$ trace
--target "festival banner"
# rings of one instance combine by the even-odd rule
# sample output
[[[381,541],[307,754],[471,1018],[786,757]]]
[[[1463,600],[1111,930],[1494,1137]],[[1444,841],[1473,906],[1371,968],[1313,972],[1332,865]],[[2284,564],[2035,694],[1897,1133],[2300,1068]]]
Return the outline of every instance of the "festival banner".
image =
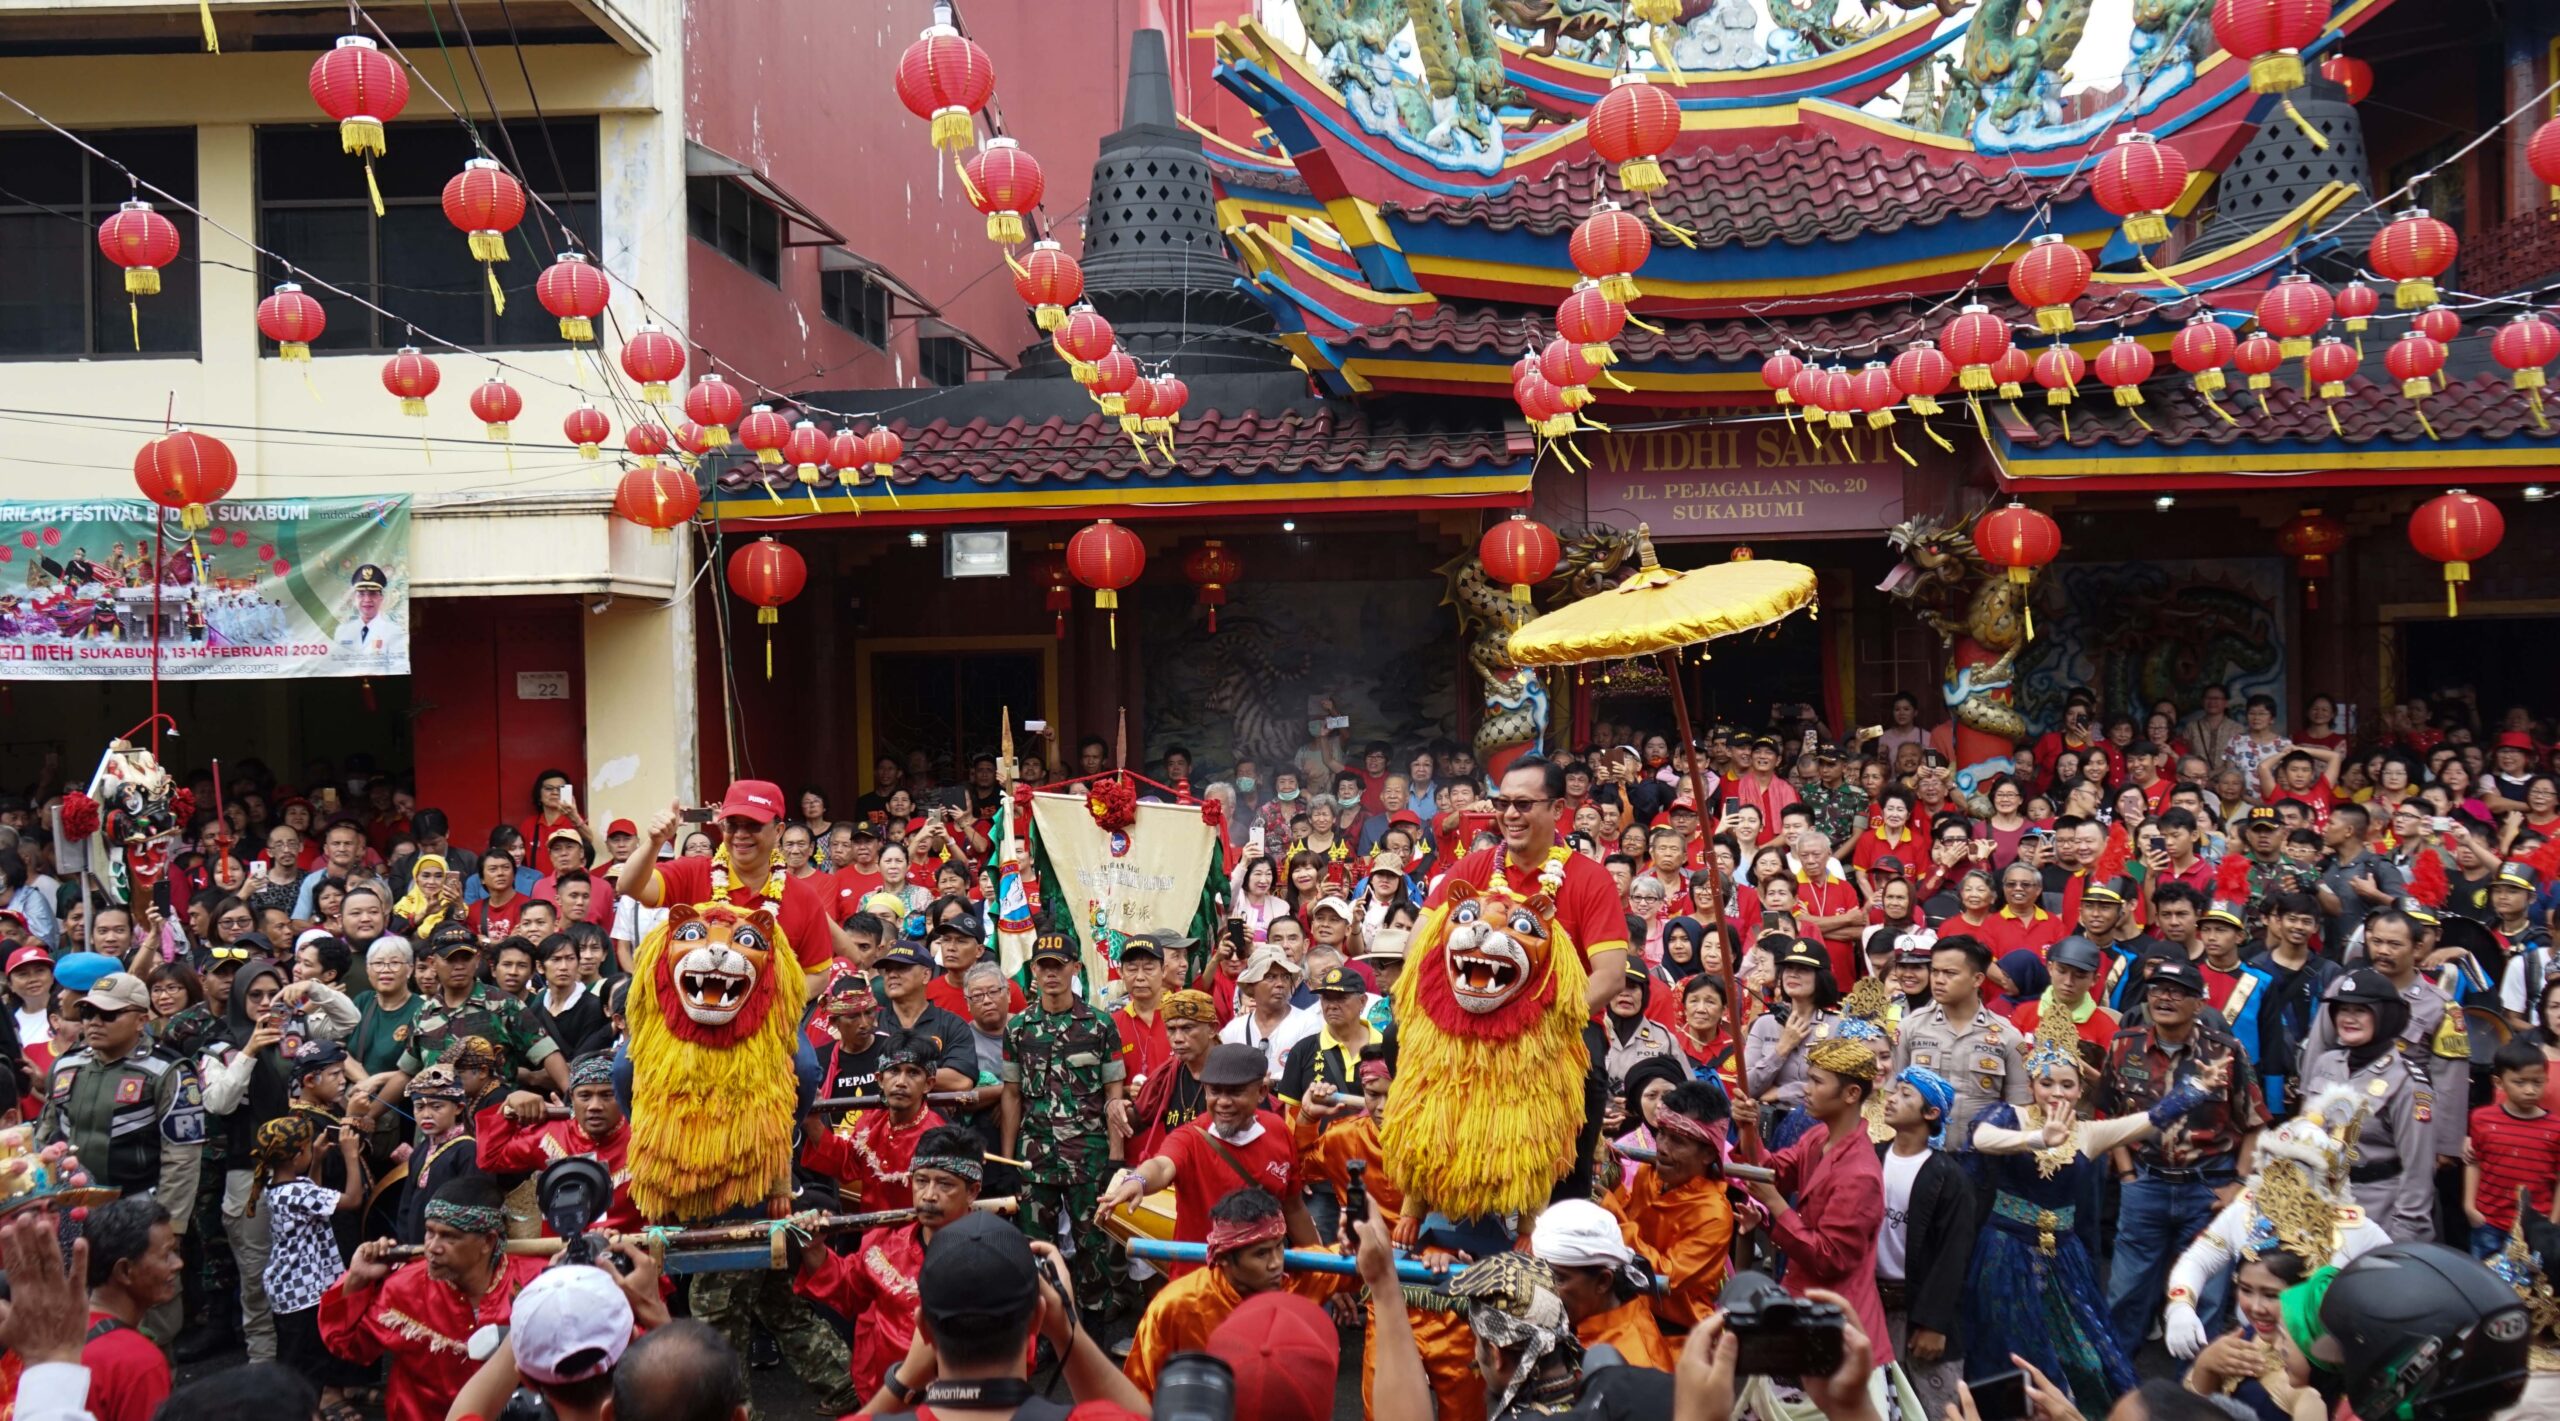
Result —
[[[1134,821],[1124,830],[1107,831],[1096,821],[1083,794],[1044,792],[1032,795],[1034,830],[1052,875],[1041,887],[1049,920],[1071,920],[1077,930],[1091,982],[1108,981],[1114,943],[1127,936],[1158,931],[1191,934],[1208,874],[1220,860],[1216,832],[1203,820],[1201,806],[1142,801],[1136,805]]]
[[[79,502],[0,502],[0,680],[141,679],[157,675],[196,680],[288,677],[406,675],[410,669],[408,614],[409,498],[401,497],[222,501],[207,506],[211,526],[190,538],[154,504],[138,500]]]

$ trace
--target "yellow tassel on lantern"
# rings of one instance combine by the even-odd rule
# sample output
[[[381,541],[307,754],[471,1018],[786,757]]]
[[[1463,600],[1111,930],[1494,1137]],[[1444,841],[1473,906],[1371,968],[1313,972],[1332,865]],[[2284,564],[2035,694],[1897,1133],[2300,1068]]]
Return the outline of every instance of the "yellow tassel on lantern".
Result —
[[[2254,391],[2263,391],[2271,387],[2272,383],[2271,373],[2265,372],[2257,372],[2249,375],[2248,380],[2248,388]],[[2264,398],[2261,394],[2261,402],[2264,403]]]
[[[2324,400],[2333,400],[2344,397],[2348,391],[2344,382],[2322,382],[2317,388],[2317,395]]]
[[[1619,171],[1623,186],[1631,193],[1646,194],[1661,190],[1667,186],[1667,180],[1656,157],[1645,155],[1633,158],[1622,164]]]
[[[1125,414],[1126,406],[1125,395],[1116,393],[1101,395],[1098,402],[1102,414],[1109,417],[1118,417]]]
[[[506,244],[505,233],[485,229],[471,231],[468,236],[468,247],[473,258],[484,263],[504,262],[509,259]]]
[[[1922,427],[1924,432],[1942,451],[1951,453],[1955,450],[1953,445],[1931,425],[1924,423]]]
[[[947,107],[936,112],[931,121],[930,134],[934,148],[957,151],[971,146],[975,138],[974,116],[967,108]]]
[[[2280,106],[2315,149],[2324,153],[2330,146],[2329,141],[2295,106],[2289,96],[2280,101]]]
[[[1604,295],[1622,304],[1631,304],[1639,294],[1639,287],[1630,273],[1618,273],[1603,277],[1600,288]]]
[[[559,319],[558,326],[562,339],[574,343],[585,343],[594,340],[594,334],[591,320],[585,316],[567,316]]]
[[[1967,403],[1971,408],[1981,435],[1986,444],[1990,443],[1992,438],[1987,421],[1987,416],[1981,407],[1978,397],[1968,394]]]
[[[1647,217],[1662,231],[1683,246],[1692,250],[1696,248],[1695,231],[1665,218],[1648,200],[1647,207]]]
[[[1053,304],[1041,304],[1034,307],[1035,325],[1040,331],[1053,333],[1063,327],[1067,319],[1066,308]]]
[[[1989,365],[1975,364],[1962,366],[1959,373],[1959,388],[1969,392],[1987,391],[1994,389],[1997,383]]]
[[[296,362],[309,362],[311,358],[309,344],[302,342],[280,342],[277,350],[280,360]]]
[[[1531,588],[1528,584],[1514,583],[1509,586],[1510,597],[1512,601],[1524,607],[1530,606],[1532,602]]]
[[[2402,388],[2405,396],[2414,401],[2429,397],[2435,392],[2432,380],[2424,375],[2404,381]]]
[[[2068,305],[2035,307],[2034,314],[2038,329],[2046,334],[2063,335],[2071,333],[2076,327],[2076,318],[2073,308]]]
[[[493,441],[503,442],[510,439],[510,425],[505,422],[494,422],[486,425],[486,437]]]
[[[199,15],[207,52],[220,54],[219,41],[209,0],[199,0]]]
[[[384,128],[379,120],[370,116],[360,115],[341,120],[340,127],[343,153],[377,156],[386,152]]]
[[[2444,579],[2447,590],[2447,608],[2449,617],[2457,617],[2459,613],[2459,587],[2469,580],[2468,562],[2455,561],[2444,563]]]
[[[424,418],[428,412],[426,399],[421,398],[405,397],[400,400],[402,415]]]
[[[2070,405],[2075,397],[2071,386],[2061,386],[2047,389],[2046,402],[2049,407],[2062,407]]]
[[[2287,359],[2300,359],[2308,356],[2314,344],[2309,336],[2288,336],[2280,338],[2279,343],[2280,354]]]
[[[772,626],[778,623],[778,609],[770,606],[759,607],[757,620],[765,629],[765,669],[766,679],[771,680],[773,673]]]
[[[2299,52],[2288,49],[2279,49],[2256,56],[2250,63],[2249,76],[2251,90],[2260,93],[2278,93],[2299,87],[2305,82],[2305,73]]]
[[[2439,298],[2438,288],[2432,279],[2423,277],[2398,283],[2395,289],[2395,307],[2403,310],[2420,308],[2437,303]]]
[[[161,278],[157,267],[131,267],[124,270],[124,288],[129,295],[155,295],[161,292]]]
[[[1025,240],[1026,235],[1021,215],[1015,212],[1000,211],[987,214],[987,232],[990,239],[1001,244],[1015,245]]]
[[[2128,239],[2137,246],[2149,246],[2165,241],[2169,235],[2169,228],[2163,213],[2156,211],[2144,211],[2131,214],[2123,224],[2123,230]]]
[[[1107,632],[1109,649],[1116,651],[1116,610],[1118,603],[1117,590],[1109,589],[1096,590],[1095,601],[1096,608],[1107,612]]]
[[[2235,416],[2209,396],[2200,394],[2201,401],[2216,415],[2226,423],[2236,425],[2237,421]]]
[[[2016,381],[2004,381],[1999,383],[1996,393],[2001,398],[2013,401],[2023,397],[2023,385]]]
[[[1943,404],[1933,396],[1926,394],[1915,394],[1908,397],[1908,407],[1915,416],[1932,417],[1943,413]]]
[[[2334,405],[2324,405],[2324,411],[2335,434],[2343,440],[2346,436],[2341,423],[2338,418]]]
[[[181,513],[181,528],[188,533],[199,532],[210,526],[210,516],[206,506],[200,503],[190,503],[183,506]]]
[[[2218,368],[2211,368],[2199,372],[2194,376],[2193,385],[2200,395],[2209,397],[2226,389],[2228,382],[2224,372]]]
[[[1828,412],[1827,423],[1831,429],[1850,429],[1854,427],[1855,421],[1851,413],[1845,410],[1833,410]]]
[[[2138,261],[2145,273],[2183,296],[2189,294],[2189,289],[2168,273],[2154,264],[2147,253],[2137,252]]]

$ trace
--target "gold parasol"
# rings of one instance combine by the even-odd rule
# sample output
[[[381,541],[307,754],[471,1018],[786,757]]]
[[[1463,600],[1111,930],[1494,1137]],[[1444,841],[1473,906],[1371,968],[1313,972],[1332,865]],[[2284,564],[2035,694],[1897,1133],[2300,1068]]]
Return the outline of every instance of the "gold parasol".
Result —
[[[1727,562],[1685,572],[1660,567],[1645,524],[1637,529],[1638,571],[1616,587],[1569,604],[1514,631],[1507,644],[1513,663],[1526,666],[1557,666],[1616,659],[1673,650],[1776,623],[1798,610],[1816,607],[1817,575],[1803,564],[1758,559]]]
[[[1512,632],[1507,651],[1517,666],[1557,666],[1661,654],[1689,784],[1704,785],[1695,763],[1696,743],[1675,653],[1681,648],[1774,624],[1797,611],[1817,609],[1817,574],[1801,564],[1747,558],[1680,573],[1659,566],[1646,524],[1638,524],[1636,572],[1620,585],[1569,604]],[[1739,1043],[1748,1024],[1736,993],[1735,970],[1741,944],[1725,928],[1721,912],[1724,884],[1713,855],[1704,860],[1709,886],[1700,907],[1722,942],[1724,1000],[1733,1005],[1726,1028]],[[1736,1059],[1736,1077],[1743,1096],[1753,1097],[1747,1066]],[[1759,1143],[1755,1124],[1742,1127],[1745,1154],[1755,1154]]]

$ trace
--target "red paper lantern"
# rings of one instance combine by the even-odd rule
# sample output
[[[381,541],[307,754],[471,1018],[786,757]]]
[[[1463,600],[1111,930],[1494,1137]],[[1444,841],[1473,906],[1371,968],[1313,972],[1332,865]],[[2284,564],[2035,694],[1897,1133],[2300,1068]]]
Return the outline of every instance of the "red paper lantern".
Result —
[[[1854,406],[1854,395],[1851,376],[1844,366],[1835,365],[1817,372],[1821,390],[1819,402],[1831,427],[1841,429],[1851,428],[1854,422],[1850,413]]]
[[[610,436],[611,427],[609,419],[591,404],[583,402],[563,418],[563,435],[578,448],[580,458],[587,460],[599,460],[601,443]]]
[[[363,35],[340,36],[333,49],[317,57],[308,74],[308,88],[316,104],[339,125],[343,152],[364,155],[369,190],[374,187],[370,159],[385,152],[385,126],[398,118],[409,97],[409,82],[403,68]],[[377,216],[384,214],[377,189],[372,199]]]
[[[1080,584],[1095,590],[1095,606],[1109,614],[1109,645],[1116,651],[1116,611],[1119,591],[1135,582],[1144,569],[1145,551],[1141,538],[1128,528],[1105,518],[1076,532],[1070,539],[1065,553],[1069,571]]]
[[[768,681],[772,676],[772,626],[778,622],[778,609],[798,597],[806,583],[806,566],[801,554],[766,535],[732,553],[726,572],[728,584],[737,595],[758,607],[757,621],[765,627],[765,668]]]
[[[2198,311],[2171,341],[2172,361],[2192,377],[2194,388],[2209,401],[2212,395],[2227,388],[2227,379],[2221,367],[2230,363],[2237,345],[2237,337],[2210,311]]]
[[[2458,337],[2462,329],[2462,321],[2458,314],[2443,304],[2429,306],[2412,320],[2412,329],[2442,343],[2449,344]]]
[[[1490,578],[1508,585],[1512,600],[1525,606],[1531,603],[1531,587],[1550,578],[1561,557],[1560,541],[1552,529],[1522,513],[1516,513],[1486,531],[1480,539],[1478,557]]]
[[[2300,358],[2309,354],[2313,336],[2331,319],[2335,304],[2327,291],[2304,273],[2288,274],[2261,296],[2256,312],[2259,325],[2278,339],[2282,358]]]
[[[2166,210],[2178,203],[2190,179],[2190,166],[2181,151],[2158,143],[2151,135],[2137,131],[2120,134],[2116,146],[2103,155],[2092,171],[2090,191],[2100,206],[2123,220],[2125,236],[2139,247],[2164,242],[2170,234]]]
[[[2375,272],[2395,282],[2395,308],[2405,310],[2429,306],[2438,300],[2435,279],[2448,269],[2458,253],[2459,242],[2452,228],[2423,209],[2412,208],[2379,230],[2372,239],[2368,257]]]
[[[1594,397],[1587,386],[1599,376],[1599,369],[1583,353],[1583,348],[1560,334],[1539,353],[1539,370],[1548,382],[1556,387],[1568,408],[1578,409],[1590,403]]]
[[[1533,429],[1542,436],[1553,438],[1570,434],[1573,429],[1572,415],[1562,401],[1561,392],[1535,368],[1513,381],[1514,397]]]
[[[1622,185],[1631,193],[1650,194],[1668,185],[1658,158],[1677,141],[1682,126],[1678,101],[1665,90],[1652,86],[1641,71],[1625,71],[1613,77],[1611,88],[1590,111],[1585,127],[1590,146],[1605,161],[1617,166]]]
[[[892,83],[899,100],[918,118],[930,120],[931,142],[936,149],[957,151],[968,148],[975,138],[974,115],[992,96],[995,82],[991,62],[983,49],[946,23],[929,26],[901,55]]]
[[[146,202],[136,199],[125,202],[101,224],[96,237],[103,256],[124,270],[124,288],[129,296],[157,294],[161,288],[159,269],[177,259],[181,244],[178,230]]]
[[[682,373],[688,360],[684,344],[645,319],[640,329],[631,335],[621,351],[620,360],[626,375],[642,385],[642,398],[652,404],[665,402],[671,385]]]
[[[135,459],[134,476],[143,496],[163,508],[179,513],[182,528],[191,534],[209,527],[211,521],[207,506],[225,497],[237,480],[236,458],[221,440],[180,427],[142,447]],[[26,547],[37,546],[34,532],[26,534]]]
[[[573,344],[594,340],[593,319],[605,310],[612,290],[606,274],[579,252],[562,253],[536,282],[537,300],[558,320],[561,337]]]
[[[680,467],[653,459],[626,472],[617,483],[614,504],[616,512],[627,520],[653,530],[652,543],[667,543],[669,530],[691,521],[700,505],[700,491],[692,476]]]
[[[1885,430],[1896,422],[1894,407],[1901,401],[1901,393],[1895,384],[1889,362],[1874,360],[1866,363],[1850,377],[1849,392],[1850,406],[1864,416],[1870,429]],[[1898,440],[1888,439],[1898,451]]]
[[[2359,362],[2352,348],[2340,338],[2332,336],[2323,339],[2305,359],[2306,374],[2314,384],[2318,397],[2331,400],[2344,397],[2347,392],[2346,383],[2354,374]]]
[[[1188,403],[1188,385],[1176,375],[1168,374],[1158,378],[1160,414],[1164,422],[1167,440],[1180,421],[1180,412]]]
[[[2035,571],[2056,559],[2063,543],[2057,522],[2043,512],[2015,502],[1984,514],[1975,527],[1974,540],[1978,553],[1991,564],[2006,569],[2008,581],[2023,585],[2031,582]]]
[[[2034,359],[2033,376],[2046,391],[2046,404],[2051,407],[2066,407],[2073,402],[2079,383],[2086,373],[2087,361],[2068,345],[2057,344],[2039,353]]]
[[[1034,243],[1029,253],[1018,262],[1012,263],[1015,287],[1020,298],[1033,306],[1036,328],[1054,334],[1066,323],[1066,308],[1080,299],[1085,285],[1079,263],[1054,240],[1044,238]]]
[[[2156,359],[2150,351],[2130,334],[2120,334],[2101,350],[2095,362],[2095,372],[2098,379],[2112,390],[2115,403],[2120,407],[2131,409],[2145,403],[2140,386],[2151,377],[2156,369]]]
[[[698,459],[716,447],[712,440],[712,431],[692,420],[680,421],[673,433],[676,446],[686,454]],[[726,429],[720,431],[719,446],[727,443]]]
[[[1915,342],[1892,360],[1889,368],[1893,385],[1915,415],[1925,417],[1938,415],[1943,408],[1938,398],[1950,388],[1956,377],[1956,366],[1933,342],[1924,339]]]
[[[1060,356],[1069,362],[1071,376],[1077,383],[1090,387],[1096,378],[1098,363],[1116,347],[1116,337],[1110,322],[1089,305],[1079,304],[1069,310],[1052,341]]]
[[[2543,122],[2533,134],[2527,146],[2528,163],[2535,176],[2547,186],[2560,187],[2560,118]]]
[[[1644,222],[1615,203],[1603,200],[1575,229],[1569,241],[1569,256],[1578,271],[1599,283],[1605,295],[1621,303],[1632,302],[1639,293],[1633,276],[1649,257],[1653,243]]]
[[[1771,354],[1764,359],[1760,375],[1765,386],[1773,392],[1775,403],[1783,406],[1795,403],[1791,386],[1805,368],[1803,360],[1789,352],[1783,350]]]
[[[627,452],[643,458],[653,458],[664,453],[671,445],[670,435],[664,427],[654,422],[641,422],[633,425],[626,431],[624,442]]]
[[[828,441],[826,462],[838,471],[840,482],[850,485],[858,485],[866,480],[867,470],[864,466],[864,440],[861,434],[849,428],[844,428],[835,433]]]
[[[504,293],[494,273],[494,264],[509,260],[506,236],[519,224],[526,210],[526,195],[520,183],[493,158],[473,158],[443,187],[442,208],[450,223],[465,233],[471,256],[482,264],[495,309],[502,314],[505,308]]]
[[[402,414],[423,419],[427,413],[427,399],[440,384],[440,372],[435,362],[414,346],[404,346],[385,362],[381,378],[386,390],[400,399]]]
[[[1989,367],[1990,374],[1997,383],[1997,395],[2001,398],[2014,400],[2022,396],[2024,383],[2032,372],[2032,360],[2023,347],[2012,344]]]
[[[1612,344],[1623,332],[1629,318],[1624,304],[1609,295],[1602,285],[1586,278],[1577,282],[1573,291],[1557,308],[1557,327],[1559,335],[1583,347],[1583,356],[1597,366],[1607,366],[1617,359]]]
[[[745,410],[745,400],[736,388],[727,384],[717,372],[708,372],[687,391],[683,404],[686,414],[698,427],[702,449],[692,451],[698,453],[725,446],[730,442],[730,427],[739,421]]]
[[[2513,387],[2527,394],[2539,424],[2544,424],[2540,392],[2548,381],[2543,366],[2560,356],[2560,329],[2536,313],[2522,313],[2492,334],[2491,357],[2509,372]]]
[[[2322,77],[2344,88],[2350,103],[2360,103],[2370,94],[2373,84],[2373,70],[2367,62],[2338,51],[2333,51],[2321,59],[2320,70]]]
[[[2248,378],[2248,389],[2263,391],[2271,387],[2273,372],[2282,364],[2283,354],[2279,341],[2261,329],[2240,341],[2233,354],[2233,362]]]
[[[1240,561],[1220,539],[1210,538],[1188,555],[1184,564],[1184,574],[1196,590],[1196,605],[1206,608],[1208,633],[1216,635],[1218,608],[1226,603],[1228,586],[1240,580],[1243,569]]]
[[[2359,280],[2348,283],[2337,292],[2334,301],[2335,314],[2343,320],[2347,331],[2352,335],[2361,335],[2369,326],[2370,319],[2378,309],[2378,297],[2373,288]]]
[[[2253,92],[2278,93],[2298,87],[2305,81],[2299,51],[2315,43],[2324,31],[2330,13],[2330,0],[2216,0],[2211,17],[2215,39],[2228,53],[2250,62],[2250,81]]]
[[[326,325],[325,311],[317,300],[306,294],[298,284],[287,282],[278,285],[271,296],[262,300],[256,310],[256,321],[262,334],[278,343],[278,355],[282,360],[307,362],[310,358],[310,343],[321,335]]]
[[[509,424],[523,411],[523,396],[498,376],[492,375],[470,395],[468,405],[475,417],[483,421],[490,439],[504,441],[510,438]]]
[[[1095,376],[1089,386],[1098,399],[1102,413],[1109,418],[1124,414],[1126,393],[1136,382],[1139,372],[1134,358],[1116,346],[1095,363]]]
[[[1791,386],[1791,394],[1803,410],[1803,417],[1808,426],[1827,423],[1831,407],[1826,402],[1831,393],[1824,371],[1819,366],[1807,364],[1797,374]]]
[[[897,432],[884,425],[875,425],[863,438],[863,456],[880,478],[887,479],[893,477],[895,464],[903,455],[903,440]]]
[[[781,452],[783,461],[793,466],[795,477],[804,483],[815,483],[830,455],[830,437],[811,421],[804,419],[794,423],[784,441]]]
[[[2305,608],[2316,611],[2319,607],[2318,583],[2330,571],[2330,559],[2344,547],[2348,534],[2344,524],[2315,507],[2304,509],[2278,531],[2276,540],[2279,551],[2293,559],[2295,573],[2303,582]]]
[[[735,435],[738,442],[753,453],[757,464],[768,467],[780,466],[784,461],[782,447],[790,432],[790,421],[767,405],[757,404],[736,425]]]
[[[2033,309],[2038,328],[2048,334],[2061,335],[2071,333],[2077,322],[2071,306],[2086,292],[2094,270],[2090,256],[2058,234],[2043,234],[2032,240],[2028,252],[2011,265],[2008,278],[2009,291],[2020,301]]]
[[[1022,242],[1026,236],[1024,216],[1039,205],[1046,185],[1041,167],[1011,136],[993,136],[962,166],[969,202],[987,217],[987,233],[990,240],[1009,246]]]
[[[1053,636],[1062,640],[1066,630],[1066,613],[1072,609],[1073,601],[1069,575],[1063,556],[1052,550],[1040,560],[1035,569],[1034,578],[1044,587],[1044,607],[1054,618]]]
[[[2413,400],[2423,399],[2435,393],[2433,378],[2443,367],[2448,353],[2442,344],[2423,334],[2413,332],[2395,342],[2385,354],[2385,365],[2393,377],[2401,382],[2404,395]]]
[[[2503,516],[2493,503],[2455,488],[2421,505],[2413,514],[2407,531],[2412,545],[2422,556],[2443,564],[2449,616],[2459,616],[2459,587],[2470,579],[2470,564],[2494,551],[2504,536]]]
[[[1971,393],[1992,389],[1996,382],[1993,366],[2013,348],[2009,327],[1979,303],[1965,305],[1944,329],[1941,344],[1948,358],[1959,366],[1961,387]]]

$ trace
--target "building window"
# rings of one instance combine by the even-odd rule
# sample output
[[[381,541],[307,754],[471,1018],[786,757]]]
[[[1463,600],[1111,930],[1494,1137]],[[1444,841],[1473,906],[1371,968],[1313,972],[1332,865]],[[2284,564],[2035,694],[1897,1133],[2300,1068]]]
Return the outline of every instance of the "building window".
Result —
[[[773,206],[732,178],[717,176],[694,176],[687,179],[688,218],[691,236],[713,247],[769,283],[780,284],[781,218]]]
[[[122,270],[100,254],[95,232],[120,204],[137,194],[124,174],[51,132],[0,135],[0,297],[0,358],[78,358],[135,354],[137,311],[143,356],[197,355],[201,350],[199,311],[199,227],[193,215],[149,194],[142,194],[179,231],[181,256],[162,271],[160,294],[128,303]],[[192,129],[91,131],[81,137],[177,198],[193,203],[197,194],[196,137]]]
[[[969,349],[961,339],[945,336],[925,336],[918,339],[918,372],[929,385],[951,386],[967,383],[969,376]]]
[[[821,273],[821,305],[824,318],[850,331],[872,346],[884,349],[888,346],[891,299],[888,288],[862,271],[832,270]]]
[[[598,124],[591,118],[551,118],[547,126],[512,124],[513,149],[494,125],[482,130],[497,155],[518,155],[530,170],[516,175],[547,202],[578,240],[571,245],[550,215],[533,206],[508,238],[509,260],[493,268],[507,296],[503,315],[495,310],[482,266],[441,210],[442,187],[476,152],[466,131],[451,123],[394,124],[373,167],[386,212],[375,216],[360,161],[342,152],[335,126],[273,126],[257,130],[259,243],[294,267],[393,312],[388,318],[309,282],[303,284],[325,309],[328,325],[313,347],[328,351],[390,350],[411,342],[411,328],[476,348],[559,345],[558,322],[536,301],[533,288],[542,271],[564,250],[598,251]],[[269,258],[260,278],[268,286],[291,278],[283,264]]]

